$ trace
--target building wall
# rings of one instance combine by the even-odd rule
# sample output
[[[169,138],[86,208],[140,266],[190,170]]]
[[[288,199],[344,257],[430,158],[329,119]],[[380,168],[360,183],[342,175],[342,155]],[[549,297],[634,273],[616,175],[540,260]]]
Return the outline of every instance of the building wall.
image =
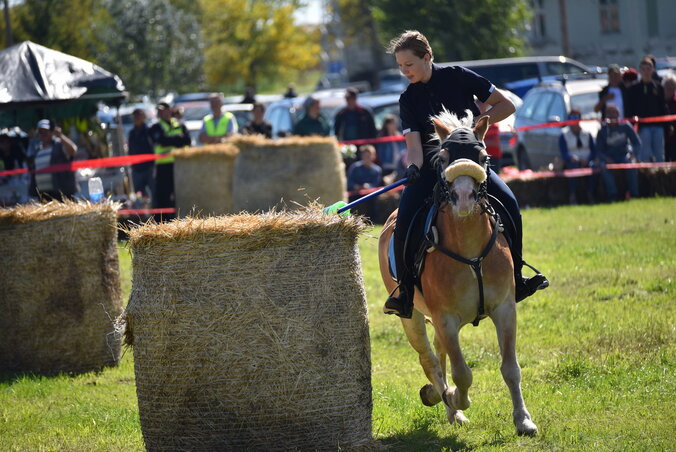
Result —
[[[568,40],[570,51],[568,56],[587,64],[605,66],[612,63],[636,67],[643,55],[650,53],[658,57],[671,56],[676,55],[676,0],[531,0],[534,17],[527,37],[532,50],[532,55],[564,55],[564,50],[560,2],[564,3],[566,8]],[[602,12],[604,10],[611,15],[614,8],[617,12],[617,31],[611,23],[605,33],[602,29]]]

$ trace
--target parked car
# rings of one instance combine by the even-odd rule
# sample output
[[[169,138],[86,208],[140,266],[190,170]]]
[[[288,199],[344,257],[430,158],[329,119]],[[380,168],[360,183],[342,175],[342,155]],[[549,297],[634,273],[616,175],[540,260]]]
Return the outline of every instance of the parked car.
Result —
[[[212,113],[209,101],[198,101],[196,102],[188,102],[180,104],[184,111],[184,115],[183,120],[191,137],[192,146],[198,146],[202,144],[199,141],[199,136],[203,123],[204,116]],[[222,111],[227,111],[233,114],[237,122],[239,129],[253,119],[253,104],[245,104],[237,103],[235,104],[226,104],[222,106]]]
[[[532,87],[541,82],[548,81],[554,81],[562,75],[580,76],[586,74],[598,74],[598,69],[591,68],[578,61],[562,56],[539,56],[535,57],[525,57],[460,61],[444,63],[438,63],[442,66],[462,66],[468,68],[489,80],[500,88],[506,88],[522,98]]]
[[[514,127],[515,116],[523,103],[520,97],[505,89],[501,89],[502,93],[512,101],[516,108],[516,112],[508,117],[497,123],[491,124],[484,140],[488,154],[491,156],[491,164],[495,169],[514,164],[514,153],[518,138],[516,130]]]
[[[523,104],[516,114],[514,126],[517,130],[521,127],[565,120],[569,111],[574,108],[580,110],[582,114],[582,119],[600,119],[600,113],[594,112],[593,107],[597,103],[600,90],[606,85],[607,81],[599,79],[589,79],[543,83],[530,90],[523,100]],[[518,131],[518,142],[516,146],[516,162],[519,169],[545,169],[555,162],[559,155],[558,141],[561,130],[560,126],[523,131]],[[595,137],[600,127],[599,121],[584,121],[579,124],[583,129],[591,133]]]

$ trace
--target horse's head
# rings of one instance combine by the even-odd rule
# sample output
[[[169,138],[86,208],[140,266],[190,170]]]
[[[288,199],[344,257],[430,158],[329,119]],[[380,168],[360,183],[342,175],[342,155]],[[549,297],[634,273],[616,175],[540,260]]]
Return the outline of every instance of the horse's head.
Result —
[[[449,204],[459,217],[463,217],[472,213],[479,201],[485,194],[485,185],[487,177],[488,156],[483,140],[488,128],[488,117],[483,117],[478,120],[476,126],[472,129],[473,115],[471,111],[467,109],[465,118],[460,118],[445,110],[440,114],[431,118],[441,145],[434,161],[437,169],[440,173],[444,196]]]

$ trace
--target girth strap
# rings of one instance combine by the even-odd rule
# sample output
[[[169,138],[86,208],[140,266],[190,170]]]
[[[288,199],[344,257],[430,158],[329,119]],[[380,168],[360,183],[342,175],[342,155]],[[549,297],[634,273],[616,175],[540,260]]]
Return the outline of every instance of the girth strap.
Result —
[[[479,257],[469,259],[459,255],[438,245],[436,247],[437,250],[450,257],[460,262],[470,265],[477,278],[479,293],[479,306],[477,316],[473,322],[472,321],[473,326],[478,326],[482,316],[485,314],[485,309],[484,292],[482,272],[482,261],[488,254],[496,242],[499,230],[498,225],[500,222],[491,216],[493,227],[492,235]]]

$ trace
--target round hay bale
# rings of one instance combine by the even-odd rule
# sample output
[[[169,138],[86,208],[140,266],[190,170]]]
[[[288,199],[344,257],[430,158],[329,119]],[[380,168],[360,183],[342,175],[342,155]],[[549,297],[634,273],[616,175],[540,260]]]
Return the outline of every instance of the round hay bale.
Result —
[[[218,144],[173,151],[175,158],[174,171],[176,204],[179,216],[196,215],[220,215],[233,212],[232,205],[232,189],[234,165],[236,157],[239,152],[238,148],[228,144]]]
[[[240,139],[230,141],[241,149],[235,165],[233,188],[233,207],[235,212],[246,211],[250,212],[267,211],[283,202],[286,208],[294,209],[316,200],[328,205],[344,199],[346,187],[345,167],[337,143],[333,137],[292,137],[276,140],[270,140],[259,137]]]
[[[356,237],[364,226],[360,219],[324,215],[317,209],[293,213],[273,213],[200,219],[189,218],[159,225],[148,225],[132,230],[129,237],[133,255],[133,289],[125,315],[127,323],[126,339],[133,347],[139,412],[143,436],[148,450],[330,450],[371,443],[371,373],[368,319]]]
[[[117,365],[120,357],[120,337],[115,331],[113,321],[122,311],[116,236],[116,204],[65,203],[51,202],[47,204],[31,204],[10,209],[0,209],[0,240],[3,244],[3,250],[0,254],[0,313],[0,371],[33,372],[47,374],[84,372]]]

